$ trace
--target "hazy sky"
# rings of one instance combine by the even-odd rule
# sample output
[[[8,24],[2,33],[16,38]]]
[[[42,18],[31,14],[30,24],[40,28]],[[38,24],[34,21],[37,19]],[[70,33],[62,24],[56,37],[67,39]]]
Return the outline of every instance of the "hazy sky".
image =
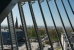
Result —
[[[33,8],[35,16],[37,23],[39,26],[43,26],[44,25],[40,11],[38,4],[38,2],[36,2],[33,4]],[[44,3],[41,3],[43,10],[46,21],[48,26],[53,26],[53,24],[50,13],[48,9],[46,1],[42,2]],[[26,20],[27,25],[33,25],[31,16],[28,4],[27,2],[23,7],[24,13]],[[59,16],[54,5],[53,0],[49,2],[50,7],[51,7],[54,18],[57,26],[61,26],[61,22],[60,21]],[[58,6],[62,16],[64,22],[66,26],[70,26],[69,22],[68,21],[67,17],[65,13],[62,5],[60,1],[60,0],[55,1],[57,2]],[[73,15],[71,10],[68,4],[67,0],[63,0],[65,4],[67,10],[70,18],[73,25],[74,27],[74,21],[73,23],[74,19],[74,15]],[[18,6],[16,5],[13,9],[14,23],[17,16],[18,20],[19,25],[21,25],[20,16],[19,15]],[[74,0],[70,0],[73,10],[74,8]],[[7,19],[5,19],[2,24],[3,25],[7,25],[7,21],[6,23]]]

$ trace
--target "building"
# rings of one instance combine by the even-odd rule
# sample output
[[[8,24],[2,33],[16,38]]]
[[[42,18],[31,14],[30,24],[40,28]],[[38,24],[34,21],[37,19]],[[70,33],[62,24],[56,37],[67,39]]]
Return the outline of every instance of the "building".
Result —
[[[18,21],[16,17],[15,28],[18,29]]]
[[[64,50],[71,50],[71,48],[69,44],[68,40],[65,34],[66,33],[62,33],[61,35],[61,39]],[[70,32],[72,33],[68,33],[69,38],[71,42],[72,47],[74,48],[74,39],[73,41],[74,37],[74,32]]]
[[[10,50],[11,48],[11,43],[10,34],[8,29],[1,29],[3,38],[3,44],[4,50],[7,50],[5,49]],[[24,35],[23,36],[23,31],[21,29],[17,29],[15,30],[16,32],[18,43],[18,47],[22,46],[25,42]],[[15,45],[14,44],[14,46],[15,46]]]

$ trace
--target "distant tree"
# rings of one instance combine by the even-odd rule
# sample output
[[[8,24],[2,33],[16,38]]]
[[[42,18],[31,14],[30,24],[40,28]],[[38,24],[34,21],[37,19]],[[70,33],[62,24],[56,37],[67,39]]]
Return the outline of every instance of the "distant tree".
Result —
[[[56,29],[51,29],[50,31],[49,29],[50,37],[52,41],[53,42],[58,40],[55,30]]]
[[[35,32],[34,27],[32,27],[28,29],[29,38],[30,37],[36,37],[36,36]]]
[[[66,29],[68,33],[69,32],[73,32],[72,29]]]
[[[35,32],[35,31],[34,27],[30,27],[32,28],[28,28],[28,31],[29,37],[35,37],[36,39],[37,36]],[[39,33],[41,38],[42,37],[45,35],[45,29],[43,30],[39,28],[38,31],[39,31],[38,35]]]
[[[45,28],[41,29],[39,29],[39,33],[41,37],[44,37],[46,32],[45,33]]]
[[[48,32],[51,38],[52,42],[58,41],[58,36],[57,38],[56,30],[54,29],[48,29]],[[36,35],[34,27],[30,27],[29,29],[28,27],[28,33],[30,38],[37,38],[37,35]],[[40,36],[40,37],[44,37],[46,33],[45,28],[40,29],[42,28],[38,28],[38,29]],[[61,38],[61,33],[63,33],[63,30],[61,28],[57,28],[60,38]]]

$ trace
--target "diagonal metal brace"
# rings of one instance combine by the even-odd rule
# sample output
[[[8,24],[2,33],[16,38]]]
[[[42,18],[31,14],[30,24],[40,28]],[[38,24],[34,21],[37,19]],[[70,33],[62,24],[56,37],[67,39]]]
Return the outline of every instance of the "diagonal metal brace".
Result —
[[[44,2],[44,0],[40,0],[40,3]]]
[[[33,4],[36,2],[34,1],[36,0],[32,1],[29,3]]]
[[[72,12],[74,15],[74,11],[71,5],[70,0],[67,0]]]
[[[22,6],[26,4],[25,2],[22,2],[21,5]]]
[[[47,2],[51,1],[52,0],[47,0]]]

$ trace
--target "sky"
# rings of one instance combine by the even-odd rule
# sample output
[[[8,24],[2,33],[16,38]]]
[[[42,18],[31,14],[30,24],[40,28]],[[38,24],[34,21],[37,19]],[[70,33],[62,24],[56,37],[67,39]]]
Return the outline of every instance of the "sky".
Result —
[[[39,6],[37,1],[33,4],[32,5],[34,12],[36,20],[38,26],[44,26],[44,25],[42,17]],[[46,0],[43,0],[45,1],[41,3],[41,4],[43,11],[46,21],[47,25],[50,26],[54,26],[52,21],[50,13],[48,9],[47,2],[46,4]],[[59,16],[55,7],[54,4],[53,0],[49,2],[50,7],[54,18],[55,22],[57,26],[62,26]],[[33,24],[31,16],[29,7],[27,1],[25,5],[23,5],[24,14],[26,21],[27,25],[33,25]],[[65,25],[66,26],[70,26],[69,22],[65,13],[64,9],[60,0],[56,0],[57,3],[62,17],[63,21]],[[73,26],[74,26],[74,21],[73,23],[74,19],[74,15],[71,10],[67,1],[68,0],[63,0],[67,11],[68,13]],[[14,24],[16,20],[16,16],[18,20],[18,24],[21,25],[21,22],[18,8],[17,4],[16,4],[12,11],[13,11]],[[72,6],[72,7],[74,11],[74,0],[70,0],[70,2]],[[5,18],[5,19],[2,23],[2,25],[7,25],[7,18]]]

